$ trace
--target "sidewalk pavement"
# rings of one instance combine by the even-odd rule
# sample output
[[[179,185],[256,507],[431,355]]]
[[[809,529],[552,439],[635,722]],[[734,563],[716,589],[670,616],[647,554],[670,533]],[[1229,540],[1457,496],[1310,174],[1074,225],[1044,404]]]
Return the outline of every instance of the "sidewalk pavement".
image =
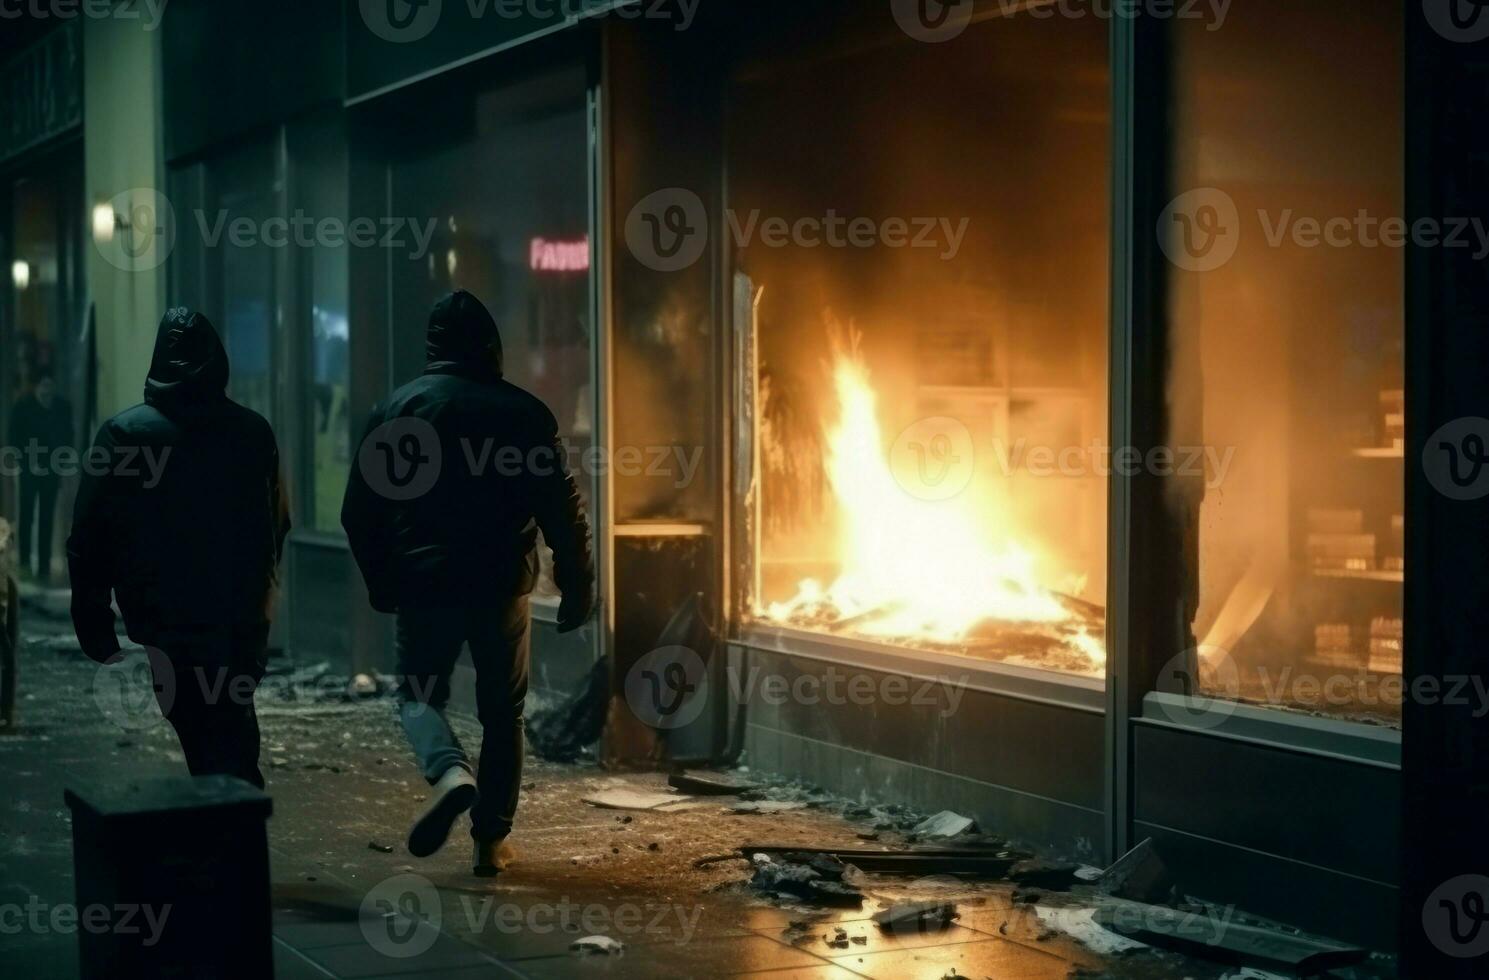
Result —
[[[495,880],[471,877],[465,825],[436,857],[421,861],[407,854],[402,840],[427,793],[386,700],[323,703],[271,685],[257,698],[264,736],[263,763],[275,810],[269,824],[274,906],[274,952],[279,980],[339,978],[668,977],[758,976],[775,980],[833,980],[837,978],[990,977],[1035,980],[1082,977],[1220,980],[1228,970],[1157,951],[1102,956],[1052,928],[1003,882],[957,896],[963,917],[945,931],[886,936],[868,921],[873,912],[906,893],[903,883],[869,884],[863,908],[806,913],[764,901],[743,887],[750,870],[739,861],[694,868],[697,857],[728,852],[746,841],[863,846],[859,826],[818,810],[743,816],[713,801],[675,812],[626,812],[589,807],[581,798],[604,788],[665,789],[663,778],[653,774],[616,775],[590,766],[558,766],[530,760],[514,843],[521,860]],[[97,669],[70,645],[63,624],[32,617],[21,660],[20,731],[0,737],[0,773],[7,789],[0,826],[0,906],[37,906],[43,913],[18,932],[0,931],[0,955],[12,976],[69,978],[77,974],[76,935],[51,926],[45,912],[73,901],[70,817],[62,802],[63,785],[85,780],[180,773],[185,769],[175,736],[156,710],[123,715]],[[625,945],[621,955],[575,954],[569,944],[589,935],[611,936]],[[458,722],[467,745],[479,744],[473,724]]]

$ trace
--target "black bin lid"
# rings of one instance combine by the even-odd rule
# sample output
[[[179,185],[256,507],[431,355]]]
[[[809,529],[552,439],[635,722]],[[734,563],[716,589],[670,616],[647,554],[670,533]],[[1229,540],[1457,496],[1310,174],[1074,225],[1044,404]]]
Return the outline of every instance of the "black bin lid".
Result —
[[[234,819],[267,819],[272,811],[272,799],[261,790],[238,778],[224,775],[198,777],[180,776],[114,780],[84,783],[64,790],[64,801],[76,816],[85,814],[104,819],[158,818],[178,814],[208,811],[230,811]],[[219,812],[220,817],[228,816],[228,812]]]

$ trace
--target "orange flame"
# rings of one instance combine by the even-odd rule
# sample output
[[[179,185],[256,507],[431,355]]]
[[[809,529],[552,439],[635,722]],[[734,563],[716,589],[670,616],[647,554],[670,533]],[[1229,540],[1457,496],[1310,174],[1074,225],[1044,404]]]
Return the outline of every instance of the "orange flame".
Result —
[[[855,347],[835,343],[831,368],[839,416],[826,432],[825,466],[839,519],[835,546],[839,575],[829,586],[806,578],[791,599],[766,605],[764,618],[787,624],[809,613],[822,614],[862,635],[898,640],[956,643],[965,639],[976,624],[991,619],[1012,623],[1057,624],[1073,619],[1070,609],[1036,579],[1036,556],[1012,536],[1001,502],[969,487],[945,499],[927,499],[930,495],[912,492],[919,477],[909,459],[894,467],[886,451],[869,373]],[[1080,629],[1067,642],[1099,666],[1106,661],[1102,641]]]

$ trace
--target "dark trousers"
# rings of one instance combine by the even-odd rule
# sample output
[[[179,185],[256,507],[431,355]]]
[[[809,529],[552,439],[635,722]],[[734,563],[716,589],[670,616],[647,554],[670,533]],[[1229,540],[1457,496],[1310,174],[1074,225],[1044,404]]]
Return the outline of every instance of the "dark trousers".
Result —
[[[191,775],[230,774],[263,789],[265,782],[258,764],[261,741],[253,697],[266,669],[267,626],[224,630],[202,638],[194,636],[168,643],[162,655],[152,652],[156,694],[163,714],[177,733]]]
[[[32,567],[33,555],[37,556],[36,575],[43,580],[49,578],[51,573],[56,507],[61,480],[54,476],[22,472],[19,481],[20,514],[19,519],[20,552],[21,568],[28,570]]]
[[[529,600],[526,596],[479,608],[404,608],[397,616],[398,698],[400,719],[426,779],[433,784],[453,765],[472,769],[470,759],[446,718],[451,676],[463,645],[469,644],[476,675],[476,702],[483,733],[477,777],[479,796],[471,813],[473,837],[482,841],[504,838],[511,831],[518,800],[524,752],[524,704],[527,691],[530,626]]]

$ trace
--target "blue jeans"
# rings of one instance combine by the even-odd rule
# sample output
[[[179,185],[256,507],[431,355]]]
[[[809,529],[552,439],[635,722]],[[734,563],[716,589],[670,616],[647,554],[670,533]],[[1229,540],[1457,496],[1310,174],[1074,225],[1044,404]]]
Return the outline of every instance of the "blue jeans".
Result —
[[[486,607],[437,608],[424,606],[400,609],[397,616],[398,708],[400,719],[426,780],[433,784],[455,765],[475,772],[480,796],[472,810],[472,836],[481,840],[503,839],[512,829],[521,782],[524,748],[524,704],[527,691],[530,629],[529,599],[525,595]],[[474,767],[446,717],[451,675],[462,648],[469,643],[476,675],[476,702],[483,735],[478,768]]]

